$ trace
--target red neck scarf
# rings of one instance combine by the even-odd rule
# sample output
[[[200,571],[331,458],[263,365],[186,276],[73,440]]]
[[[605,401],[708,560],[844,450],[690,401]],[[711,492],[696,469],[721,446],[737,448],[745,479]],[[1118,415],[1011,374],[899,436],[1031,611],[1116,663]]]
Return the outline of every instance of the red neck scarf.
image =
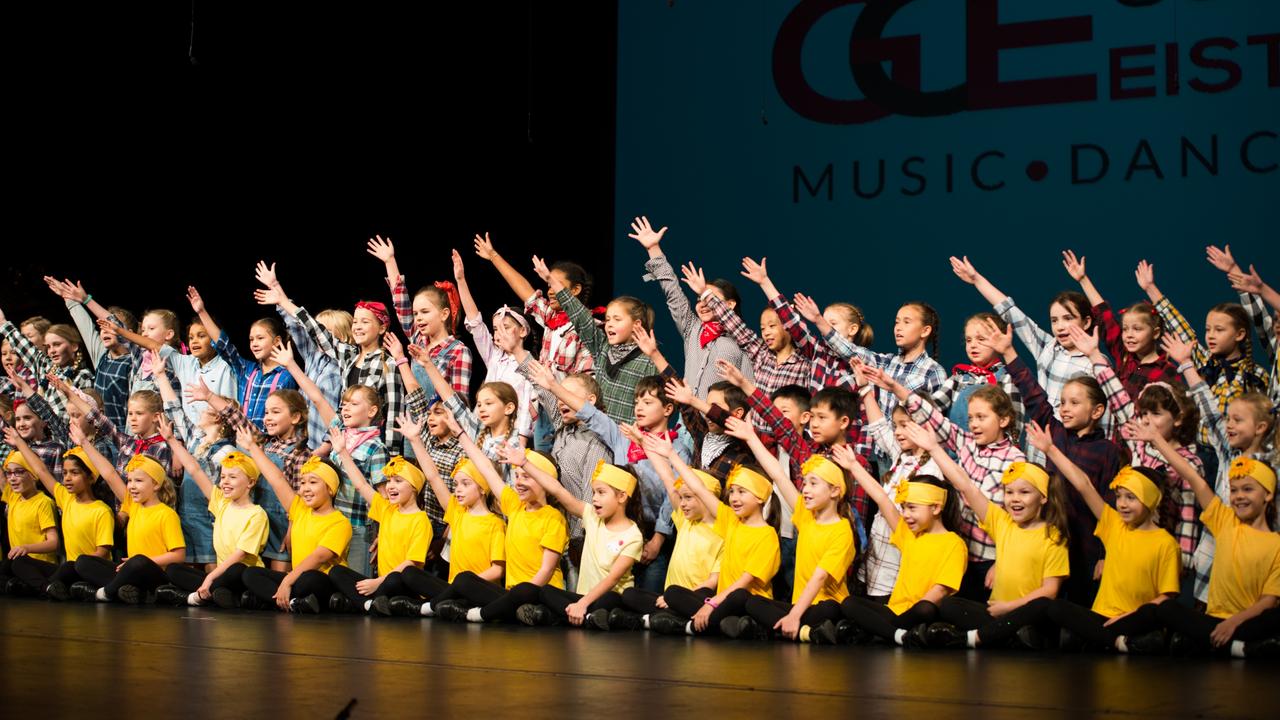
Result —
[[[980,376],[985,378],[988,384],[995,385],[998,381],[992,369],[1001,362],[997,358],[984,365],[975,365],[962,363],[954,366],[952,370],[952,374],[966,373]]]
[[[628,463],[636,463],[648,458],[643,447],[632,441],[627,449],[627,459]],[[676,429],[653,434],[658,437],[665,437],[669,440],[674,441],[678,433],[678,425]]]
[[[703,324],[699,336],[700,345],[703,349],[710,343],[721,336],[723,330],[721,322],[715,321],[710,321]]]

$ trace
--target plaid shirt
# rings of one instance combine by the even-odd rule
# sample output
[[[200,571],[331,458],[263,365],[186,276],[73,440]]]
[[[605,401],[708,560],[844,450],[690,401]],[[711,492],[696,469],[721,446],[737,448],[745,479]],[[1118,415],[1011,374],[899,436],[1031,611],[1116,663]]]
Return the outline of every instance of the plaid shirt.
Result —
[[[305,443],[301,443],[296,440],[286,441],[265,434],[245,416],[241,409],[229,405],[217,414],[221,421],[229,425],[234,431],[247,430],[253,435],[255,440],[268,455],[273,455],[282,461],[281,467],[286,479],[295,490],[298,488],[298,476],[300,467],[307,461],[311,454]]]
[[[520,447],[519,436],[514,431],[506,436],[497,436],[484,426],[474,412],[468,409],[462,398],[455,394],[443,402],[445,407],[449,410],[467,435],[473,439],[483,452],[494,463],[494,468],[502,477],[505,485],[514,486],[514,467],[500,461],[499,450],[502,446]]]
[[[758,334],[751,330],[740,316],[726,305],[723,300],[713,294],[705,295],[704,301],[722,324],[723,332],[734,340],[742,350],[746,358],[751,361],[756,385],[769,395],[785,385],[793,384],[808,387],[813,373],[812,362],[793,347],[787,359],[779,363],[776,356]]]
[[[295,350],[302,359],[307,377],[315,383],[323,396],[332,408],[340,408],[343,389],[342,378],[335,360],[322,352],[299,321],[281,308],[277,307],[277,311],[281,317],[292,340]],[[308,446],[314,450],[324,443],[328,427],[314,403],[308,397]]]
[[[457,436],[451,436],[442,440],[430,434],[424,425],[421,437],[431,459],[450,492],[454,489],[453,471],[465,453]],[[406,397],[406,404],[409,415],[417,422],[425,422],[431,405],[423,388],[419,386]],[[424,509],[433,522],[444,523],[444,510],[429,483],[424,485],[421,494]]]
[[[539,361],[550,365],[560,379],[567,374],[592,372],[594,363],[592,355],[583,345],[579,335],[573,324],[568,322],[553,330],[548,326],[559,313],[553,310],[541,290],[536,290],[524,303],[525,313],[535,319],[544,329]]]
[[[1115,373],[1130,397],[1137,397],[1148,383],[1160,381],[1172,384],[1183,382],[1176,368],[1176,363],[1172,362],[1165,353],[1159,352],[1155,360],[1142,364],[1137,356],[1125,349],[1122,339],[1122,326],[1117,320],[1109,304],[1104,301],[1092,307],[1093,322],[1101,328],[1107,349],[1115,363]],[[1117,428],[1123,422],[1113,419],[1113,423]]]
[[[563,417],[558,411],[557,398],[548,390],[535,386],[542,407],[546,409],[548,418],[555,429],[551,453],[560,470],[559,481],[572,495],[590,504],[592,495],[591,478],[598,461],[613,462],[613,453],[601,438],[579,421],[564,423]],[[581,537],[583,533],[581,517],[567,517],[569,537]]]
[[[34,395],[26,399],[31,411],[46,423],[45,440],[34,442],[28,440],[28,444],[49,469],[57,480],[61,482],[63,471],[62,456],[71,446],[68,434],[66,421],[55,414],[45,398],[39,395]],[[6,456],[16,449],[0,442],[6,449]],[[0,427],[11,426],[0,419]],[[114,454],[108,453],[105,457],[112,458]]]
[[[902,353],[877,353],[851,342],[833,330],[826,334],[825,341],[835,354],[846,359],[856,358],[865,364],[878,368],[910,390],[931,393],[942,385],[947,378],[946,371],[924,351],[913,360],[906,360]],[[891,417],[892,411],[897,405],[897,397],[891,393],[880,393],[878,399],[885,417]]]
[[[606,414],[615,422],[630,423],[634,421],[635,386],[642,378],[657,374],[656,365],[632,343],[609,346],[604,330],[597,326],[588,309],[565,288],[556,294],[557,301],[567,314],[582,341],[583,345],[595,360],[595,378],[600,386]]]
[[[939,409],[916,395],[910,395],[906,403],[906,408],[916,422],[937,435],[945,447],[956,455],[957,461],[990,502],[1002,507],[1004,498],[1003,474],[1012,462],[1025,460],[1025,453],[1007,436],[986,446],[979,446],[971,434],[946,418]],[[980,527],[980,519],[966,504],[961,510],[960,533],[966,540],[970,559],[974,561],[988,561],[996,559],[995,541]]]
[[[1268,395],[1273,405],[1280,405],[1280,340],[1277,340],[1272,316],[1259,295],[1248,293],[1240,293],[1241,303],[1250,317],[1266,351],[1270,370],[1268,385]]]
[[[778,315],[781,323],[791,336],[795,345],[795,351],[810,362],[812,373],[805,385],[813,392],[829,387],[842,386],[857,392],[856,382],[846,359],[835,354],[820,340],[816,340],[810,333],[802,320],[788,303],[780,295],[770,299],[770,304]]]
[[[657,281],[661,288],[673,320],[682,339],[685,361],[684,378],[697,395],[704,396],[711,385],[719,380],[716,365],[717,360],[724,360],[741,369],[748,378],[752,378],[752,369],[750,361],[732,338],[722,334],[703,346],[700,339],[703,324],[694,311],[683,291],[679,280],[665,256],[648,259],[645,265],[646,273],[643,277],[645,282]]]
[[[1195,332],[1185,318],[1165,296],[1154,305],[1167,330],[1185,343],[1192,344],[1192,360],[1217,400],[1216,416],[1224,413],[1229,402],[1250,391],[1266,392],[1266,378],[1264,372],[1252,360],[1250,346],[1241,346],[1241,356],[1233,360],[1227,360],[1215,357],[1198,340]],[[1201,444],[1211,443],[1208,425],[1209,415],[1202,410],[1202,420],[1199,438]]]
[[[1131,464],[1135,467],[1143,467],[1162,471],[1166,477],[1165,494],[1173,500],[1178,512],[1178,522],[1175,534],[1182,552],[1182,563],[1184,570],[1194,567],[1194,554],[1201,536],[1201,530],[1194,491],[1186,479],[1180,477],[1176,471],[1154,447],[1141,440],[1124,440],[1132,457]],[[1107,398],[1109,408],[1117,428],[1136,416],[1132,397],[1109,364],[1094,364],[1094,373]],[[1203,475],[1203,463],[1193,449],[1177,444],[1177,453],[1194,466],[1199,474]]]
[[[348,451],[357,467],[370,485],[376,487],[386,482],[382,471],[388,460],[388,454],[379,433],[366,438],[354,447],[348,447]],[[341,482],[339,490],[334,499],[334,506],[348,518],[354,528],[360,528],[369,524],[368,515],[368,503],[360,493],[356,491],[354,484],[343,468],[340,455],[336,452],[331,452],[329,459],[338,467]],[[352,428],[349,431],[363,435],[379,429],[375,426]],[[329,427],[335,429],[341,429],[345,431],[341,417],[335,416]]]
[[[537,410],[531,381],[519,371],[522,364],[515,356],[497,347],[493,340],[492,333],[480,316],[464,319],[464,326],[471,333],[478,352],[486,366],[485,382],[504,382],[512,386],[518,398],[516,419],[514,433],[519,436],[532,437],[534,420]],[[526,353],[526,361],[533,357]]]
[[[181,478],[183,471],[180,465],[175,468],[172,452],[165,440],[158,434],[145,438],[140,438],[120,430],[97,409],[91,407],[86,417],[91,424],[98,429],[99,438],[107,440],[115,449],[115,468],[122,478],[127,478],[126,467],[135,454],[144,454],[154,459],[165,469],[168,476],[175,481]]]
[[[50,387],[44,376],[48,373],[52,373],[74,387],[85,390],[94,388],[94,376],[92,371],[86,367],[76,365],[68,366],[55,366],[47,354],[29,341],[12,322],[6,321],[0,328],[0,334],[6,339],[22,364],[30,370],[36,382],[35,387],[46,398],[56,415],[66,419],[66,398],[58,391]]]
[[[84,342],[87,353],[95,367],[94,388],[103,400],[103,412],[116,426],[123,426],[127,420],[127,401],[129,396],[133,359],[129,351],[129,343],[122,338],[117,338],[117,344],[125,352],[115,357],[103,343],[94,318],[79,302],[66,301],[67,308]]]
[[[890,541],[893,529],[878,511],[873,518],[862,563],[856,576],[865,583],[867,595],[874,597],[888,596],[892,593],[901,564],[901,553]],[[894,498],[899,485],[917,474],[943,477],[935,462],[925,457],[922,464],[920,456],[913,454],[903,454],[894,437],[892,427],[887,419],[882,418],[867,425],[867,432],[875,439],[877,446],[884,454],[892,459],[893,464],[884,483],[884,489],[889,498]]]
[[[298,385],[285,367],[279,365],[268,372],[263,372],[262,367],[258,362],[243,357],[229,339],[229,334],[224,331],[214,340],[213,347],[218,354],[231,368],[237,379],[236,384],[238,389],[236,398],[247,416],[259,429],[263,429],[263,418],[265,414],[265,403],[270,394],[278,389],[298,389]]]
[[[470,382],[472,370],[472,360],[469,348],[452,336],[447,336],[443,342],[433,347],[429,339],[416,329],[413,318],[412,299],[406,288],[404,276],[400,275],[393,284],[389,278],[388,283],[391,288],[394,309],[403,331],[411,343],[428,348],[431,357],[442,374],[449,382],[455,393],[461,394],[467,403],[470,394]],[[435,396],[433,385],[425,375],[415,368],[414,373],[422,386],[429,389],[428,398]],[[385,417],[396,417],[389,414]]]
[[[1113,505],[1114,493],[1109,484],[1125,463],[1121,447],[1111,440],[1098,428],[1082,436],[1077,432],[1067,430],[1056,417],[1044,391],[1019,358],[1008,364],[1009,371],[1023,394],[1028,413],[1026,420],[1033,420],[1047,428],[1052,436],[1054,445],[1089,477],[1106,504]],[[1071,501],[1068,508],[1068,518],[1072,546],[1085,549],[1091,562],[1102,557],[1102,544],[1093,534],[1097,521],[1079,493],[1071,493]],[[1052,474],[1058,471],[1051,463],[1045,467]]]
[[[947,415],[952,422],[962,427],[968,427],[968,400],[974,391],[988,384],[987,377],[967,370],[954,372],[931,395],[931,404]],[[1020,433],[1020,423],[1025,414],[1025,409],[1020,392],[1014,384],[1003,362],[996,362],[989,368],[1000,387],[1009,396],[1015,415],[1010,434],[1014,437],[1018,437]]]
[[[714,457],[704,462],[704,445],[710,433],[708,419],[724,427],[730,414],[727,410],[717,405],[712,404],[706,416],[691,406],[678,404],[682,423],[692,439],[691,467],[706,471],[720,480],[723,487],[729,473],[735,465],[755,462],[754,455],[748,446],[739,439],[721,434],[719,438],[728,440],[723,449]],[[675,370],[670,365],[661,373],[664,379],[672,379],[677,377]]]
[[[295,314],[299,322],[316,343],[319,351],[333,359],[337,364],[339,373],[344,379],[346,386],[363,385],[373,388],[378,392],[384,403],[380,413],[383,418],[398,418],[404,403],[404,391],[399,376],[388,354],[381,348],[362,355],[358,346],[340,341],[314,319],[305,309],[300,307]],[[401,440],[392,422],[385,422],[383,429],[386,450],[399,454]]]

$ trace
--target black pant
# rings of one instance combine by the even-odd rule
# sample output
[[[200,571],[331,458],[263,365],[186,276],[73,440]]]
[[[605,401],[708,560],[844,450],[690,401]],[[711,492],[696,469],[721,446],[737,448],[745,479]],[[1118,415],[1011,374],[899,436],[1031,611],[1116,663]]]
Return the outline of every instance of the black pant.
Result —
[[[746,613],[756,620],[764,629],[770,630],[794,608],[794,604],[753,595],[747,599],[745,606]],[[825,621],[837,622],[844,618],[840,604],[833,600],[824,600],[812,605],[804,611],[800,621],[802,626],[816,626]]]
[[[96,556],[82,555],[76,561],[76,572],[87,582],[96,588],[101,588],[109,599],[115,600],[118,590],[125,585],[131,585],[143,591],[151,591],[168,582],[164,569],[145,555],[136,555],[127,559],[117,572],[114,563]]]
[[[1200,650],[1206,651],[1211,648],[1210,635],[1222,619],[1214,617],[1171,601],[1166,601],[1157,607],[1156,615],[1159,621],[1168,628],[1185,636]],[[1280,636],[1280,608],[1273,608],[1239,625],[1231,639],[1246,642],[1272,637]]]
[[[679,586],[669,586],[663,596],[671,611],[680,617],[690,618],[705,606],[705,599],[715,596],[715,592],[709,589],[690,590]],[[718,607],[714,609],[703,632],[714,634],[719,632],[719,627],[722,620],[729,617],[740,616],[746,613],[746,604],[751,595],[746,589],[738,589],[730,593]]]
[[[540,586],[526,582],[515,586],[509,591],[485,606],[481,614],[486,620],[491,619],[514,617],[516,609],[525,604],[542,604],[550,610],[555,624],[568,624],[566,608],[581,599],[582,595],[551,586]],[[589,605],[588,612],[593,612],[600,609],[611,610],[622,606],[621,594],[610,591]],[[491,618],[490,612],[495,613]]]
[[[429,601],[436,601],[437,597],[449,587],[449,583],[438,576],[416,567],[410,567],[398,573],[390,573],[384,582],[394,582],[406,589],[403,595],[417,596]]]
[[[985,604],[956,597],[947,597],[938,605],[940,620],[950,623],[963,630],[977,630],[982,645],[990,647],[999,646],[1009,641],[1022,626],[1046,624],[1048,609],[1053,600],[1049,598],[1038,598],[998,618],[991,616]]]
[[[1082,547],[1083,541],[1078,542],[1075,535],[1076,529],[1072,527],[1071,541],[1068,545],[1070,574],[1066,579],[1062,588],[1065,598],[1081,607],[1091,607],[1095,599],[1100,585],[1099,581],[1093,579],[1094,568],[1100,558],[1086,547]]]
[[[23,556],[13,560],[11,566],[12,574],[30,587],[43,593],[51,582],[56,581],[68,586],[80,580],[80,576],[75,572],[74,563],[68,562],[56,565],[27,556]]]
[[[1141,606],[1136,611],[1109,625],[1104,625],[1110,618],[1079,606],[1066,599],[1057,599],[1048,606],[1048,619],[1082,638],[1089,644],[1106,648],[1113,648],[1116,637],[1141,635],[1159,629],[1161,625],[1156,613],[1158,606],[1148,603]]]
[[[841,605],[844,616],[863,629],[890,642],[895,642],[895,632],[899,629],[908,629],[920,624],[931,623],[938,618],[939,611],[938,606],[928,600],[921,600],[900,615],[896,614],[885,605],[865,599],[850,596]]]
[[[170,583],[187,593],[196,592],[208,575],[202,570],[181,564],[172,564],[164,571]],[[249,568],[241,563],[236,563],[228,568],[210,583],[210,590],[225,588],[238,596],[246,589],[243,582],[243,574]]]
[[[656,603],[661,594],[641,589],[636,586],[625,590],[621,593],[624,609],[643,615],[651,614],[661,610]],[[712,596],[708,593],[707,597]]]
[[[961,586],[955,596],[961,598],[977,602],[984,603],[988,600],[991,592],[985,585],[986,575],[994,564],[994,561],[974,561],[970,560],[962,579]]]
[[[322,611],[327,610],[327,600],[337,589],[329,576],[319,570],[309,570],[300,574],[291,589],[290,598],[295,599],[315,595]],[[243,573],[242,580],[247,589],[260,600],[274,604],[274,596],[286,574],[278,571],[255,567],[246,569]]]
[[[389,573],[372,595],[363,595],[355,588],[358,582],[368,579],[363,575],[345,566],[335,566],[330,571],[328,577],[341,593],[347,597],[351,602],[362,608],[364,602],[379,596],[405,596],[413,594],[405,582],[401,573]]]
[[[459,574],[444,592],[440,593],[433,602],[438,603],[448,599],[460,601],[468,607],[481,607],[481,618],[487,621],[498,620],[512,622],[516,620],[515,607],[505,602],[499,602],[508,593],[503,587],[495,583],[481,578],[473,572],[465,571]]]

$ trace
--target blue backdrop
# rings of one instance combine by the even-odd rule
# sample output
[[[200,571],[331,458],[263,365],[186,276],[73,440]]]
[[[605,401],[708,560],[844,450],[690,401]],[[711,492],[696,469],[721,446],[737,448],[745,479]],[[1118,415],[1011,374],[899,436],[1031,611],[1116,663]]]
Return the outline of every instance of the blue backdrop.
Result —
[[[966,253],[986,276],[1046,326],[1048,300],[1061,289],[1078,289],[1061,268],[1060,251],[1067,247],[1087,256],[1090,276],[1115,307],[1143,299],[1132,274],[1139,258],[1155,262],[1158,283],[1198,328],[1209,305],[1235,297],[1224,277],[1204,261],[1204,245],[1230,243],[1241,263],[1256,263],[1265,280],[1280,282],[1280,3],[1216,0],[939,0],[755,0],[747,2],[625,0],[619,4],[615,274],[618,293],[636,294],[656,304],[666,351],[680,348],[656,286],[640,282],[645,252],[626,236],[628,219],[640,213],[671,229],[663,245],[673,263],[695,260],[712,276],[733,277],[745,298],[744,314],[754,327],[764,300],[752,284],[737,275],[741,256],[768,256],[771,275],[784,294],[804,290],[823,303],[845,299],[861,306],[877,331],[876,350],[892,351],[892,319],[902,300],[923,298],[941,311],[943,365],[963,360],[961,323],[968,314],[988,307],[974,290],[953,276],[946,257]]]

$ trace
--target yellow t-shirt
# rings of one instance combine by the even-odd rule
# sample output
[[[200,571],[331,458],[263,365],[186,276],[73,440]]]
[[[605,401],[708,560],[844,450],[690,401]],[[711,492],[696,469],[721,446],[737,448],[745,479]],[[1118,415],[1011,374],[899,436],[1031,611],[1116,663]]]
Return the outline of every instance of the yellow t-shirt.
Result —
[[[336,509],[325,515],[317,515],[300,497],[296,495],[288,510],[288,516],[290,521],[291,561],[295,568],[306,558],[319,547],[324,547],[335,553],[335,557],[315,569],[327,574],[332,567],[340,565],[345,566],[352,533],[352,527],[347,517]]]
[[[384,577],[393,571],[406,560],[425,563],[427,552],[433,537],[433,530],[425,512],[421,510],[408,513],[402,511],[376,492],[369,505],[368,518],[379,523],[378,542],[378,575]]]
[[[901,551],[901,563],[898,575],[888,602],[888,608],[896,614],[900,615],[919,602],[934,585],[941,585],[954,591],[959,589],[967,566],[967,549],[964,541],[954,532],[913,534],[905,522],[901,518],[890,539],[890,543]]]
[[[690,521],[678,508],[671,514],[677,533],[665,580],[665,586],[676,586],[692,589],[701,586],[713,572],[717,572],[723,556],[724,538],[717,534],[712,523]]]
[[[61,485],[54,485],[54,500],[62,515],[61,524],[67,561],[72,562],[82,555],[91,554],[100,547],[110,547],[114,545],[114,535],[115,521],[113,511],[99,499],[88,503],[81,503]]]
[[[1113,508],[1107,506],[1098,521],[1094,534],[1102,541],[1106,551],[1106,560],[1099,590],[1092,608],[1094,612],[1107,617],[1114,617],[1128,613],[1166,593],[1177,593],[1180,589],[1179,573],[1181,568],[1180,551],[1176,540],[1164,529],[1142,530],[1131,529]]]
[[[445,521],[450,527],[450,572],[448,580],[452,582],[459,573],[466,571],[478,574],[484,572],[496,561],[505,561],[505,524],[501,518],[492,514],[472,515],[451,496],[445,514]]]
[[[847,572],[855,557],[856,545],[852,526],[848,520],[842,517],[831,523],[819,524],[811,512],[803,503],[803,498],[798,498],[791,519],[797,533],[796,555],[792,602],[797,602],[818,567],[829,575],[811,604],[827,600],[842,601],[849,595],[846,579]]]
[[[258,505],[251,503],[242,507],[234,505],[216,486],[210,494],[208,509],[215,519],[213,526],[213,544],[218,564],[222,562],[232,553],[239,550],[245,553],[240,563],[248,567],[264,567],[260,554],[268,538],[269,524],[266,512]]]
[[[175,510],[162,502],[158,502],[148,507],[141,506],[127,495],[121,504],[121,511],[129,517],[126,533],[127,546],[126,551],[127,556],[142,555],[152,558],[179,548],[185,548],[185,542],[181,529],[180,518]]]
[[[605,579],[619,556],[626,556],[638,561],[641,556],[644,541],[642,533],[636,524],[631,522],[622,530],[617,532],[610,530],[598,517],[590,503],[584,505],[583,515],[584,541],[577,590],[578,594],[585,594]],[[619,593],[634,585],[633,572],[629,569],[611,589]]]
[[[503,486],[500,497],[501,510],[507,519],[505,584],[507,588],[532,580],[542,566],[544,550],[563,553],[567,544],[567,522],[562,512],[548,505],[529,512],[514,489],[508,486]],[[564,578],[558,562],[548,585],[564,590]]]
[[[1205,527],[1214,537],[1216,546],[1208,590],[1208,614],[1213,617],[1227,618],[1251,606],[1263,595],[1280,596],[1280,533],[1259,530],[1241,523],[1233,511],[1215,497],[1202,514],[1201,519]]]
[[[47,495],[38,491],[30,498],[24,498],[21,494],[14,492],[6,480],[0,495],[0,501],[5,503],[7,510],[7,528],[10,547],[37,543],[45,541],[45,531],[56,526],[53,501]],[[56,551],[51,553],[29,554],[29,557],[51,563],[56,561]]]
[[[1042,587],[1045,578],[1069,576],[1068,549],[1055,529],[1047,525],[1029,529],[1020,528],[1006,510],[993,503],[988,503],[986,516],[981,523],[981,528],[991,536],[996,546],[996,571],[990,599],[993,603],[1017,600]]]
[[[780,567],[781,558],[778,536],[774,529],[767,525],[756,527],[743,525],[729,506],[721,502],[717,514],[713,530],[725,540],[717,589],[717,594],[721,593],[740,579],[744,573],[751,573],[753,580],[747,589],[752,594],[772,599],[772,579]]]

